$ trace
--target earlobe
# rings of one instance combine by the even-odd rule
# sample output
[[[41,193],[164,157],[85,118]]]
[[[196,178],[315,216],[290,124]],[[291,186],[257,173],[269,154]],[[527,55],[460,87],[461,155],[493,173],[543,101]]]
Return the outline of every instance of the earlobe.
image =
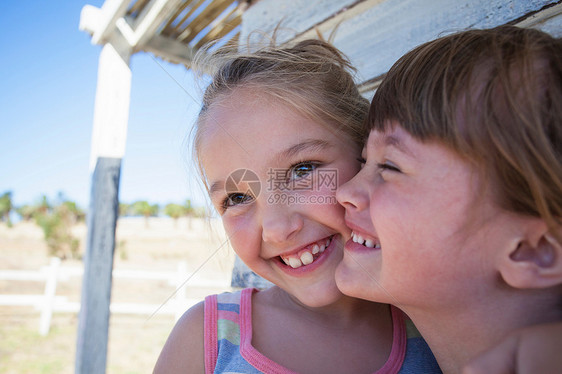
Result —
[[[500,271],[503,278],[509,285],[515,288],[525,289],[534,288],[545,288],[557,285],[562,284],[562,246],[555,237],[544,230],[538,237],[522,239],[515,248],[503,259]]]

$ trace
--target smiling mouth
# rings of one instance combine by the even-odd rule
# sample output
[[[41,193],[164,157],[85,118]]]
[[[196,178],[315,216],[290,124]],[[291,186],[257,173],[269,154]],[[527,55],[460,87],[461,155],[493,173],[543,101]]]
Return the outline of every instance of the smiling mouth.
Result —
[[[375,239],[364,239],[361,235],[356,233],[352,231],[352,234],[351,234],[353,242],[364,246],[368,248],[380,249],[381,247],[380,243]]]
[[[288,255],[283,255],[279,256],[286,265],[291,267],[295,269],[300,267],[309,265],[313,263],[325,250],[329,246],[333,239],[334,235],[333,235],[308,246],[294,254]]]

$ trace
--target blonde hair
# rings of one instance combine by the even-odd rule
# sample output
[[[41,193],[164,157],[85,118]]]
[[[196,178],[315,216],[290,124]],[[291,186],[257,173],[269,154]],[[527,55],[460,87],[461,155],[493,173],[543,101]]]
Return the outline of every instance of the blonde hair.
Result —
[[[438,140],[476,164],[482,172],[484,179],[495,191],[498,203],[505,209],[522,214],[542,217],[551,229],[560,229],[562,210],[562,41],[540,31],[509,26],[502,26],[486,30],[471,30],[448,36],[423,44],[408,53],[395,63],[376,92],[370,110],[368,122],[371,128],[385,131],[390,119],[395,121],[418,140]]]
[[[355,71],[346,57],[338,50],[330,44],[321,40],[310,39],[302,41],[293,46],[278,47],[269,46],[252,53],[245,54],[236,51],[231,47],[218,48],[214,53],[200,53],[195,60],[194,66],[198,66],[211,75],[211,82],[205,90],[202,106],[195,128],[194,145],[195,156],[205,184],[204,171],[200,162],[200,144],[208,118],[209,111],[212,107],[237,89],[246,88],[257,90],[318,123],[325,125],[327,130],[352,141],[361,148],[368,132],[364,125],[370,103],[360,95],[352,75]]]

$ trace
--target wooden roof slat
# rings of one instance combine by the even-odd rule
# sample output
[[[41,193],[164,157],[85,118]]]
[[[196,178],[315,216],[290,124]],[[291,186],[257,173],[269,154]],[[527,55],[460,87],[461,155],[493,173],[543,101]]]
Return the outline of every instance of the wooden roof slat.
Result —
[[[234,0],[229,0],[217,1],[217,0],[210,3],[190,24],[191,27],[187,28],[182,34],[184,34],[179,40],[185,43],[189,43],[192,40],[206,27],[224,11],[230,5],[236,1]]]
[[[139,15],[145,7],[150,0],[136,0],[138,1],[134,2],[127,12],[127,15],[130,16],[135,17]]]
[[[242,19],[240,15],[238,15],[227,21],[225,20],[218,24],[212,29],[200,40],[196,44],[193,48],[197,49],[209,42],[216,39],[220,39],[225,36],[229,33],[240,24]],[[234,9],[229,16],[238,10]]]
[[[193,1],[184,1],[182,4],[174,13],[169,19],[166,23],[162,30],[162,35],[166,29],[168,29],[177,18],[192,2]]]
[[[184,29],[180,29],[185,21],[206,1],[204,0],[197,0],[190,2],[194,5],[191,8],[173,28],[169,29],[168,30],[168,26],[163,30],[163,34],[164,32],[168,35],[172,36],[176,36],[182,33]],[[181,14],[181,12],[177,15]]]

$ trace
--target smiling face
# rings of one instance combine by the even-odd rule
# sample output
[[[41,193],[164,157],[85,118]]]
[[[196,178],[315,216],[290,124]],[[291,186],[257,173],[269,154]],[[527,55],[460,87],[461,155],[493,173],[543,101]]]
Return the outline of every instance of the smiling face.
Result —
[[[431,305],[440,307],[457,304],[464,298],[463,305],[468,305],[470,297],[480,297],[497,284],[496,261],[501,250],[513,246],[517,239],[515,225],[517,217],[497,207],[488,190],[481,188],[479,176],[474,167],[448,148],[436,142],[419,142],[394,123],[387,132],[372,131],[363,152],[366,162],[358,175],[338,190],[338,200],[346,209],[346,220],[354,232],[355,239],[346,243],[344,259],[336,272],[336,281],[341,290],[348,295],[381,302],[394,303],[408,311],[410,306]]]
[[[253,271],[282,288],[305,305],[312,306],[328,305],[343,296],[335,285],[334,274],[343,252],[343,244],[349,237],[350,231],[344,223],[344,210],[335,200],[335,187],[351,178],[360,168],[356,159],[360,150],[341,133],[304,117],[265,95],[238,88],[233,93],[211,107],[205,118],[205,127],[200,146],[201,163],[205,171],[213,204],[221,215],[225,229],[237,254]],[[261,183],[255,183],[256,176]],[[250,170],[245,173],[239,169]]]

